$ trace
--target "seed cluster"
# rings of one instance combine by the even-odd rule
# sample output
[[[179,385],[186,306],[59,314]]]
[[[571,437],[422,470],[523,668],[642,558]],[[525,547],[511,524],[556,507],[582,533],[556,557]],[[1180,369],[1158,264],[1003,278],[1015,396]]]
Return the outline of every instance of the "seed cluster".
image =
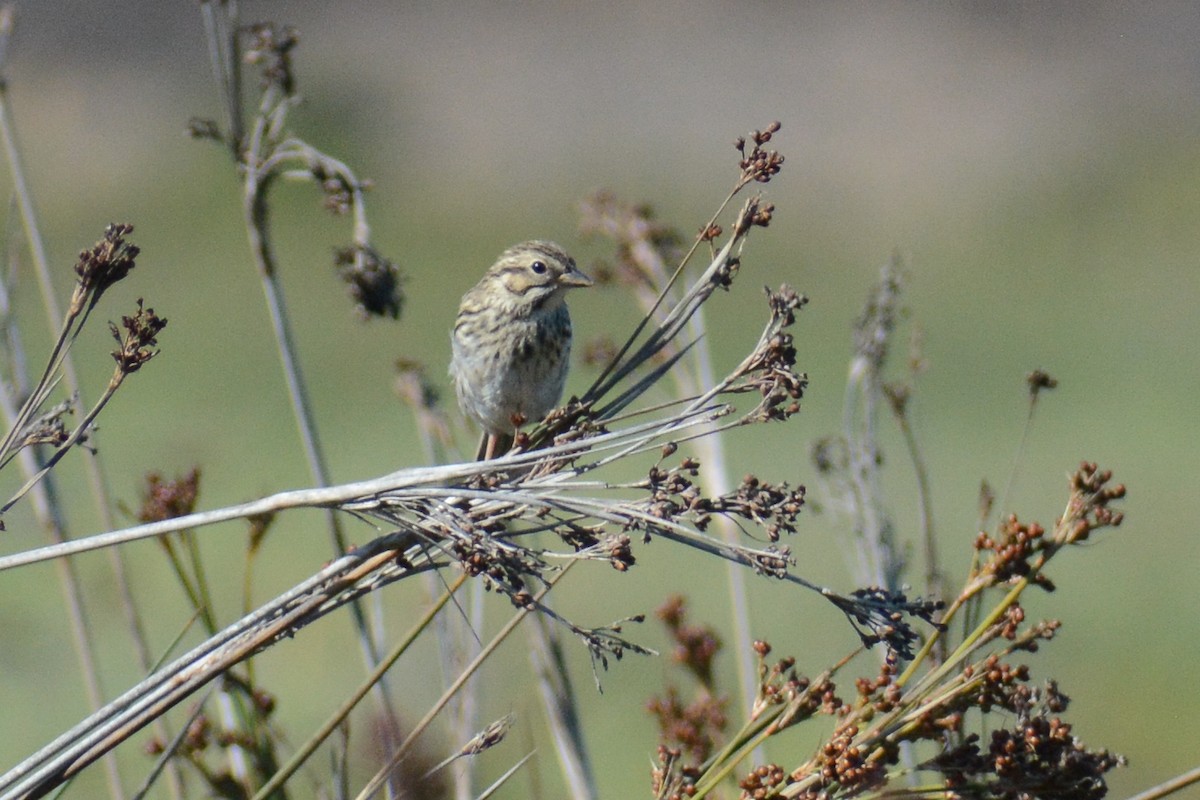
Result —
[[[706,760],[718,746],[716,735],[728,726],[728,698],[702,694],[687,703],[683,701],[676,686],[668,686],[664,696],[651,698],[646,705],[647,710],[657,721],[662,741],[674,742],[690,764],[698,764]]]
[[[1046,560],[1062,547],[1086,541],[1093,532],[1099,529],[1120,526],[1124,513],[1111,507],[1111,503],[1124,498],[1126,490],[1123,484],[1111,485],[1111,471],[1098,469],[1096,464],[1086,461],[1069,477],[1070,494],[1065,514],[1057,521],[1050,536],[1039,523],[1020,523],[1015,515],[1010,515],[1000,526],[995,535],[980,531],[975,540],[975,550],[988,556],[981,569],[981,575],[1000,584],[1024,578],[1050,592],[1055,588],[1053,582],[1040,571]]]
[[[742,156],[739,165],[743,182],[752,182],[767,183],[780,172],[785,158],[775,150],[767,150],[762,147],[771,141],[773,134],[780,130],[781,124],[777,121],[767,126],[766,130],[750,132],[751,151],[746,153],[747,142],[745,137],[738,137],[733,144]]]
[[[280,26],[267,22],[253,24],[248,28],[249,42],[244,51],[243,59],[246,63],[260,68],[263,89],[278,87],[286,96],[294,94],[296,85],[292,64],[292,52],[299,43],[299,33],[293,26]]]
[[[941,600],[923,598],[909,599],[903,591],[889,591],[880,587],[867,587],[854,590],[847,598],[830,597],[831,602],[840,607],[855,626],[864,645],[870,647],[883,642],[890,652],[905,660],[913,658],[913,648],[919,639],[917,633],[908,623],[905,617],[913,617],[924,620],[935,627],[940,627],[936,620],[937,613],[945,606]]]
[[[141,506],[137,514],[137,519],[145,524],[184,516],[193,512],[198,498],[200,473],[196,467],[182,476],[172,480],[164,478],[160,473],[152,472],[146,475]]]
[[[714,513],[755,523],[762,526],[771,542],[778,542],[781,533],[795,534],[797,520],[805,502],[805,486],[791,487],[786,483],[774,484],[760,480],[756,475],[746,474],[736,489],[715,497],[704,497],[696,481],[700,468],[699,460],[686,456],[678,466],[665,469],[659,464],[652,466],[643,485],[651,492],[645,508],[653,518],[668,520],[687,518],[701,531],[706,530]],[[663,452],[673,452],[672,445]]]
[[[71,397],[49,408],[34,419],[22,430],[19,441],[21,448],[40,445],[47,445],[56,448],[68,440],[70,434],[63,419],[65,415],[75,413],[76,397]]]
[[[102,239],[91,248],[80,252],[75,268],[77,283],[71,301],[70,315],[76,315],[94,306],[107,289],[127,276],[135,266],[135,260],[140,253],[140,248],[129,243],[126,238],[134,229],[132,225],[124,223],[114,223],[107,226]]]
[[[368,246],[352,246],[335,250],[334,262],[338,277],[344,283],[360,317],[365,318],[385,316],[397,320],[402,310],[404,299],[400,269],[395,263],[383,257]]]
[[[144,308],[142,297],[137,302],[138,309],[133,316],[122,316],[121,323],[124,333],[118,330],[116,326],[110,323],[110,332],[120,347],[111,353],[117,363],[119,372],[124,375],[134,373],[160,352],[155,349],[157,342],[157,335],[167,326],[167,320],[156,315],[152,308]]]
[[[757,391],[761,397],[758,406],[747,414],[746,421],[783,421],[800,411],[800,402],[808,383],[807,375],[796,370],[797,354],[792,334],[785,330],[795,323],[795,315],[807,302],[807,298],[785,284],[777,291],[766,290],[771,318],[756,348],[743,362],[735,374],[741,381],[733,391]]]
[[[1051,682],[1038,697],[1028,691],[1024,693],[1026,701],[1015,725],[992,731],[985,751],[978,734],[970,734],[961,742],[926,764],[944,776],[947,789],[956,790],[972,785],[982,794],[1004,800],[1030,800],[1049,796],[1066,800],[1098,800],[1106,794],[1105,773],[1125,763],[1124,758],[1104,750],[1090,750],[1072,734],[1072,727],[1056,715],[1066,708],[1067,700]]]

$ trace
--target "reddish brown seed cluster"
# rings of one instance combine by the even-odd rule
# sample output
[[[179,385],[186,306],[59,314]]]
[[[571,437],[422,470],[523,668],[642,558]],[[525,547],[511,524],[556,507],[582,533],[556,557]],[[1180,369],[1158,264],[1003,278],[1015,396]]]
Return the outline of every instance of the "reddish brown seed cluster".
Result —
[[[759,682],[755,704],[756,715],[770,706],[794,700],[805,694],[810,685],[809,679],[794,672],[795,659],[791,657],[784,657],[768,668],[765,660],[771,649],[767,642],[754,642],[754,648],[759,664],[758,670]]]
[[[830,790],[835,788],[846,796],[853,796],[883,785],[887,779],[887,767],[898,762],[898,748],[890,744],[878,744],[870,746],[858,741],[859,728],[853,724],[846,724],[838,729],[831,738],[823,744],[814,760],[790,774],[787,779],[793,783],[804,781],[806,785],[795,797],[807,800],[817,800],[831,796]]]
[[[196,467],[186,474],[173,480],[167,480],[157,472],[148,473],[145,477],[145,484],[142,495],[142,503],[137,517],[140,522],[149,523],[172,519],[192,513],[197,502],[200,473]]]
[[[648,712],[654,716],[658,724],[661,740],[679,747],[691,764],[700,764],[714,752],[728,723],[727,711],[728,699],[703,692],[685,704],[675,686],[668,686],[664,696],[651,698],[646,707]]]
[[[622,533],[607,537],[606,545],[609,562],[614,569],[620,572],[625,572],[637,562],[632,551],[632,539],[626,534]]]
[[[655,614],[662,621],[675,645],[672,655],[674,662],[688,669],[704,686],[711,688],[713,684],[713,661],[723,645],[720,638],[711,626],[688,624],[685,600],[682,596],[674,595],[656,610]]]
[[[993,654],[987,657],[978,671],[981,679],[972,701],[985,713],[991,712],[993,705],[1013,711],[1028,707],[1032,692],[1026,684],[1029,678],[1028,666],[1022,665],[1014,666],[1001,661],[999,655]]]
[[[906,615],[930,619],[941,604],[928,601],[910,602],[901,594],[868,587],[836,602],[864,631],[864,640],[884,639],[897,653],[881,666],[878,676],[855,681],[858,698],[852,709],[837,698],[832,685],[795,683],[790,659],[770,668],[764,663],[771,647],[761,640],[753,645],[759,660],[760,686],[753,717],[786,703],[773,720],[777,731],[820,711],[838,716],[842,722],[811,760],[784,777],[771,766],[756,768],[740,781],[741,798],[777,797],[783,784],[789,797],[816,800],[838,794],[862,794],[888,782],[887,770],[898,762],[900,740],[940,743],[943,752],[921,766],[941,773],[949,790],[971,786],[973,792],[1004,798],[1059,797],[1071,800],[1100,800],[1106,791],[1104,774],[1124,761],[1117,755],[1086,749],[1061,718],[1070,701],[1051,680],[1040,690],[1030,686],[1029,668],[1004,660],[1014,652],[1035,650],[1039,642],[1053,637],[1060,624],[1053,620],[1030,624],[1020,603],[1005,604],[986,636],[1007,644],[947,679],[946,688],[908,717],[900,738],[879,735],[890,727],[891,715],[911,702],[896,681],[899,671],[896,656],[913,644],[904,638]],[[1002,581],[1030,574],[1033,580],[1049,583],[1035,573],[1062,545],[1083,539],[1092,529],[1121,523],[1120,513],[1109,508],[1110,502],[1124,496],[1124,486],[1108,486],[1112,476],[1085,462],[1071,480],[1072,500],[1065,520],[1056,525],[1052,535],[1036,524],[1024,525],[1011,516],[993,537],[982,533],[976,545],[991,556],[983,569]],[[968,719],[993,712],[1016,725],[995,731],[986,749],[975,734],[960,738]]]
[[[1012,649],[1033,653],[1037,652],[1039,648],[1039,641],[1048,641],[1054,638],[1061,625],[1059,620],[1049,619],[1040,621],[1019,632],[1013,640],[1014,644]],[[1001,620],[1001,634],[1005,633],[1007,623]]]
[[[1126,489],[1123,484],[1109,486],[1112,476],[1110,470],[1100,470],[1095,463],[1084,461],[1070,479],[1071,496],[1065,516],[1059,523],[1063,543],[1073,543],[1086,540],[1092,531],[1107,527],[1117,527],[1123,522],[1123,513],[1109,507],[1110,502],[1125,498]]]
[[[784,157],[776,151],[764,149],[763,145],[770,142],[774,133],[780,130],[781,124],[777,121],[767,126],[766,130],[750,132],[751,150],[746,152],[747,142],[746,137],[738,137],[734,144],[741,156],[739,164],[744,184],[752,181],[767,183],[781,170]]]
[[[975,540],[976,550],[991,552],[991,558],[983,568],[999,583],[1026,577],[1049,591],[1053,589],[1053,584],[1044,574],[1034,574],[1035,564],[1039,570],[1045,558],[1034,562],[1034,556],[1044,555],[1048,557],[1059,547],[1087,540],[1092,532],[1102,528],[1119,526],[1123,520],[1123,513],[1110,507],[1111,502],[1125,498],[1125,485],[1109,486],[1112,476],[1110,471],[1098,469],[1095,463],[1084,461],[1071,477],[1069,483],[1071,493],[1065,515],[1057,521],[1052,536],[1046,536],[1046,530],[1036,523],[1021,524],[1013,514],[1003,522],[994,537],[982,531]]]
[[[657,751],[657,765],[652,770],[652,791],[656,800],[683,800],[696,794],[695,784],[700,772],[697,767],[683,763],[681,749],[659,744]]]
[[[759,197],[749,199],[735,220],[733,230],[735,236],[745,235],[751,227],[767,227],[773,218],[775,208],[773,204],[766,202]],[[743,184],[745,181],[745,176],[743,176]]]
[[[497,537],[497,530],[503,531],[501,523],[494,523],[483,529],[474,529],[469,533],[451,536],[448,550],[455,556],[466,573],[472,577],[481,576],[485,577],[485,588],[497,590],[507,595],[516,607],[530,609],[535,607],[534,600],[526,585],[526,576],[537,572],[539,565],[530,562],[533,555],[524,550],[505,547]]]
[[[786,420],[800,410],[800,402],[808,383],[807,375],[796,370],[797,353],[792,336],[785,329],[795,323],[795,313],[807,303],[807,298],[797,293],[787,285],[782,285],[777,293],[767,289],[767,297],[772,317],[760,346],[743,362],[739,376],[744,378],[743,390],[757,390],[762,398],[757,408],[751,413],[752,417],[762,420]]]
[[[886,773],[885,769],[887,758],[867,758],[868,750],[854,741],[859,731],[855,725],[849,725],[839,731],[822,746],[819,771],[822,779],[826,786],[836,784],[841,788],[862,790],[872,786],[880,785]]]
[[[749,560],[750,566],[757,574],[781,579],[787,576],[789,568],[796,562],[789,546],[770,546],[760,550],[747,553]]]
[[[1014,728],[993,731],[988,750],[989,765],[995,777],[993,796],[1008,797],[1059,797],[1068,800],[1092,800],[1105,796],[1104,774],[1124,762],[1123,758],[1104,751],[1089,751],[1072,734],[1071,726],[1056,717],[1036,715]]]
[[[647,502],[647,512],[658,519],[671,520],[688,513],[698,517],[697,527],[703,530],[707,522],[706,515],[710,512],[711,501],[701,495],[700,490],[693,480],[699,473],[699,462],[692,458],[685,458],[678,466],[665,469],[656,463],[649,468],[645,485],[651,492]]]
[[[752,712],[752,717],[757,717],[773,706],[785,706],[772,723],[773,730],[777,732],[807,719],[818,713],[842,715],[849,709],[836,693],[836,686],[827,676],[819,677],[815,683],[807,677],[796,673],[794,657],[784,657],[768,667],[765,659],[771,649],[768,643],[760,641],[752,645],[758,659],[758,686]]]
[[[1020,523],[1015,515],[1010,515],[999,528],[995,538],[982,531],[977,535],[974,545],[977,551],[990,551],[991,557],[984,569],[993,575],[996,582],[1001,583],[1030,575],[1032,568],[1029,560],[1043,548],[1044,528],[1036,522],[1027,524]]]
[[[855,683],[860,705],[871,705],[880,712],[889,712],[896,707],[901,697],[901,690],[894,682],[898,669],[894,660],[888,657],[881,666],[879,675],[875,679],[858,678]]]
[[[777,763],[760,765],[739,781],[739,787],[743,792],[738,796],[744,800],[761,800],[773,796],[774,790],[791,782],[788,775]]]
[[[1023,609],[1019,603],[1014,602],[1006,608],[999,623],[1000,629],[999,628],[1000,636],[1010,641],[1015,640],[1025,619],[1025,614]]]

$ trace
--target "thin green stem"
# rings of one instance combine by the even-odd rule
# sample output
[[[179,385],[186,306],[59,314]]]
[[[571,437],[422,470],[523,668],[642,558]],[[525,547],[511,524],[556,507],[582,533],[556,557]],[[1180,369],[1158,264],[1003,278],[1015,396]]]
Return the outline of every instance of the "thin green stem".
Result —
[[[1039,394],[1033,391],[1030,396],[1027,414],[1013,460],[1013,464],[1008,476],[1005,487],[1000,497],[997,507],[1002,519],[1007,510],[1016,481],[1028,444],[1034,420]]]
[[[894,414],[900,427],[913,468],[917,487],[920,537],[925,553],[925,568],[926,594],[937,599],[944,600],[944,579],[941,573],[936,538],[932,500],[928,471],[918,442],[906,410],[893,405]]]
[[[215,634],[218,629],[213,604],[199,547],[198,539],[193,531],[183,531],[180,535],[187,551],[196,592],[197,608],[201,609],[204,622],[210,635]]]
[[[1022,577],[998,604],[983,618],[946,659],[943,663],[922,677],[921,685],[929,685],[941,681],[975,646],[978,641],[1020,595],[1028,585],[1029,577]],[[905,670],[896,680],[897,686],[904,686],[913,676],[916,670],[942,636],[942,630],[935,630]],[[953,610],[962,607],[962,602],[957,602],[948,613],[948,620]]]
[[[413,743],[428,727],[455,694],[464,686],[467,681],[526,617],[530,611],[569,571],[573,561],[549,581],[533,598],[534,605],[521,608],[484,647],[414,727],[389,760],[371,779],[356,797],[356,800],[369,800],[387,781],[391,773],[404,759]]]
[[[428,626],[467,579],[466,573],[461,573],[458,577],[412,627],[380,661],[374,670],[326,721],[298,748],[296,752],[255,794],[253,800],[264,800],[280,788],[311,756],[314,751],[341,725],[351,712],[382,678],[386,672]]]

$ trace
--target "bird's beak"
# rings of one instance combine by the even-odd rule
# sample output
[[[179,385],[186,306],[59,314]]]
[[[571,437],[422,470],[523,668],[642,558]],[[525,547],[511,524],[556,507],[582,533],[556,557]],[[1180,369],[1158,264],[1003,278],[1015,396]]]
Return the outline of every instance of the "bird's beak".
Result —
[[[594,281],[576,268],[572,267],[571,270],[563,274],[558,281],[561,286],[574,288],[575,287],[581,288],[593,286]]]

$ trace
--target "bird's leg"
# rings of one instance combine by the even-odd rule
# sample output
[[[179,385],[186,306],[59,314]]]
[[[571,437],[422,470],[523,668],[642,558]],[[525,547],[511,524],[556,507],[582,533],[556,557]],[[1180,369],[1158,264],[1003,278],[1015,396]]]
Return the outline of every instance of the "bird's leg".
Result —
[[[494,447],[494,438],[491,434],[484,432],[479,443],[475,457],[476,461],[486,460],[491,458]]]
[[[505,433],[499,434],[493,434],[485,432],[479,446],[476,456],[476,460],[489,460],[506,454],[512,449],[515,438],[514,434]],[[517,412],[510,417],[515,430],[519,430],[527,421],[524,414]]]
[[[476,455],[476,461],[489,460],[507,454],[513,445],[514,437],[507,434],[498,434],[483,433]]]

